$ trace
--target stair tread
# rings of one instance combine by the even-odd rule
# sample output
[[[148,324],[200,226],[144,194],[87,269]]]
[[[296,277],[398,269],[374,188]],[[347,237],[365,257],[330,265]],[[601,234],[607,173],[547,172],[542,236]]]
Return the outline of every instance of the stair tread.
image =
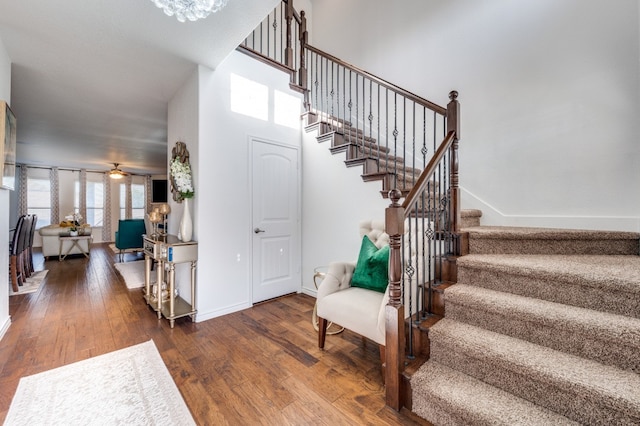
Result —
[[[640,319],[626,316],[596,311],[488,289],[460,283],[445,289],[446,310],[447,318],[507,335],[610,365],[640,373]]]
[[[463,354],[491,365],[504,376],[507,371],[527,378],[528,382],[550,384],[568,397],[575,393],[598,403],[640,418],[640,375],[528,342],[445,318],[430,328],[430,339],[442,354]],[[442,362],[436,351],[432,349],[432,359]],[[551,388],[546,392],[554,392]]]
[[[573,229],[549,228],[518,227],[500,226],[479,226],[464,229],[474,238],[491,239],[520,239],[527,238],[531,239],[552,240],[566,239],[573,240],[591,240],[595,239],[599,240],[618,239],[640,239],[640,233],[625,231],[608,231]]]
[[[449,413],[461,423],[466,424],[538,425],[573,425],[578,424],[558,414],[476,379],[434,361],[429,361],[421,367],[411,379],[411,386],[414,391],[413,402],[413,411],[433,422],[437,421],[425,413],[419,405],[421,396],[428,392],[429,404],[434,403],[442,410]],[[442,416],[442,411],[438,411],[435,415]]]
[[[458,267],[484,268],[496,272],[520,275],[552,280],[556,282],[573,282],[586,286],[604,289],[608,288],[640,295],[640,256],[628,255],[549,255],[487,254],[471,254],[461,257],[457,261]]]

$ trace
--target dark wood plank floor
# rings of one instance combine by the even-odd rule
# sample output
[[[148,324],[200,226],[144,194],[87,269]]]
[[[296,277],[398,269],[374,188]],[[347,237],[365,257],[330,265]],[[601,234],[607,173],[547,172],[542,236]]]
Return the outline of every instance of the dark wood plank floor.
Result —
[[[263,303],[250,309],[199,323],[191,323],[189,318],[178,319],[174,330],[145,305],[140,290],[128,290],[113,265],[117,259],[105,243],[92,247],[90,259],[73,257],[61,262],[44,259],[36,253],[36,269],[49,269],[48,276],[37,293],[10,297],[12,324],[0,344],[0,420],[5,418],[20,378],[153,339],[197,423],[203,425],[268,425],[415,424],[420,421],[404,412],[400,414],[385,406],[378,350],[377,345],[347,331],[337,336],[328,336],[325,350],[317,349],[317,336],[310,321],[315,299],[304,295],[294,295]],[[136,261],[136,255],[128,254],[124,261]]]

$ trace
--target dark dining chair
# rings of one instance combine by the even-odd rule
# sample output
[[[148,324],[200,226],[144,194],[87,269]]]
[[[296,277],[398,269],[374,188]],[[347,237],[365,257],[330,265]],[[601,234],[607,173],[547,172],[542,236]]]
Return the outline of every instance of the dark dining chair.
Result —
[[[34,273],[33,254],[33,243],[35,230],[37,223],[37,214],[31,214],[31,220],[26,247],[25,258],[25,268],[28,272],[28,277]]]
[[[12,288],[14,292],[19,291],[19,286],[23,285],[24,277],[22,273],[20,251],[19,252],[21,235],[24,239],[23,230],[25,218],[25,214],[18,218],[17,224],[15,228],[10,247],[9,260],[9,269]]]
[[[21,235],[19,236],[18,249],[18,257],[19,267],[22,273],[23,281],[30,277],[30,273],[27,267],[28,262],[27,259],[29,236],[32,220],[32,216],[28,214],[24,218],[23,224],[21,228]]]

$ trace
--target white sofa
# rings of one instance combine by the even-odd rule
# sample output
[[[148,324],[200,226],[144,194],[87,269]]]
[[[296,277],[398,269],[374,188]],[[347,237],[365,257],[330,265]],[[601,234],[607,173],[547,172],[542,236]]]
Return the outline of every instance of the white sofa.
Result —
[[[55,225],[50,225],[40,228],[38,232],[42,238],[42,252],[44,257],[59,256],[60,254],[60,243],[59,238],[60,234],[69,234],[69,228],[54,224]],[[86,226],[82,228],[83,235],[91,235],[92,231],[92,228]],[[82,252],[79,248],[74,246],[69,252],[68,254],[81,254]],[[79,241],[79,244],[88,251],[89,247],[84,246],[90,244],[91,240]],[[62,254],[66,253],[72,243],[70,242],[66,242],[62,250]]]

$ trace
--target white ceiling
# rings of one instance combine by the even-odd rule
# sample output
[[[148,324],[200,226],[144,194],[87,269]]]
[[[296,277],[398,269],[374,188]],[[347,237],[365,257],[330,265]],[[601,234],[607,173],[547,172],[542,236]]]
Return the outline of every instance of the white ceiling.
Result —
[[[17,159],[19,163],[99,170],[109,170],[114,162],[120,163],[123,170],[139,174],[164,174],[166,169],[167,143],[167,103],[200,63],[214,69],[277,4],[280,0],[230,0],[224,9],[201,21],[181,23],[174,17],[168,17],[149,0],[0,0],[0,36],[12,63],[11,106],[18,120],[18,140]]]

